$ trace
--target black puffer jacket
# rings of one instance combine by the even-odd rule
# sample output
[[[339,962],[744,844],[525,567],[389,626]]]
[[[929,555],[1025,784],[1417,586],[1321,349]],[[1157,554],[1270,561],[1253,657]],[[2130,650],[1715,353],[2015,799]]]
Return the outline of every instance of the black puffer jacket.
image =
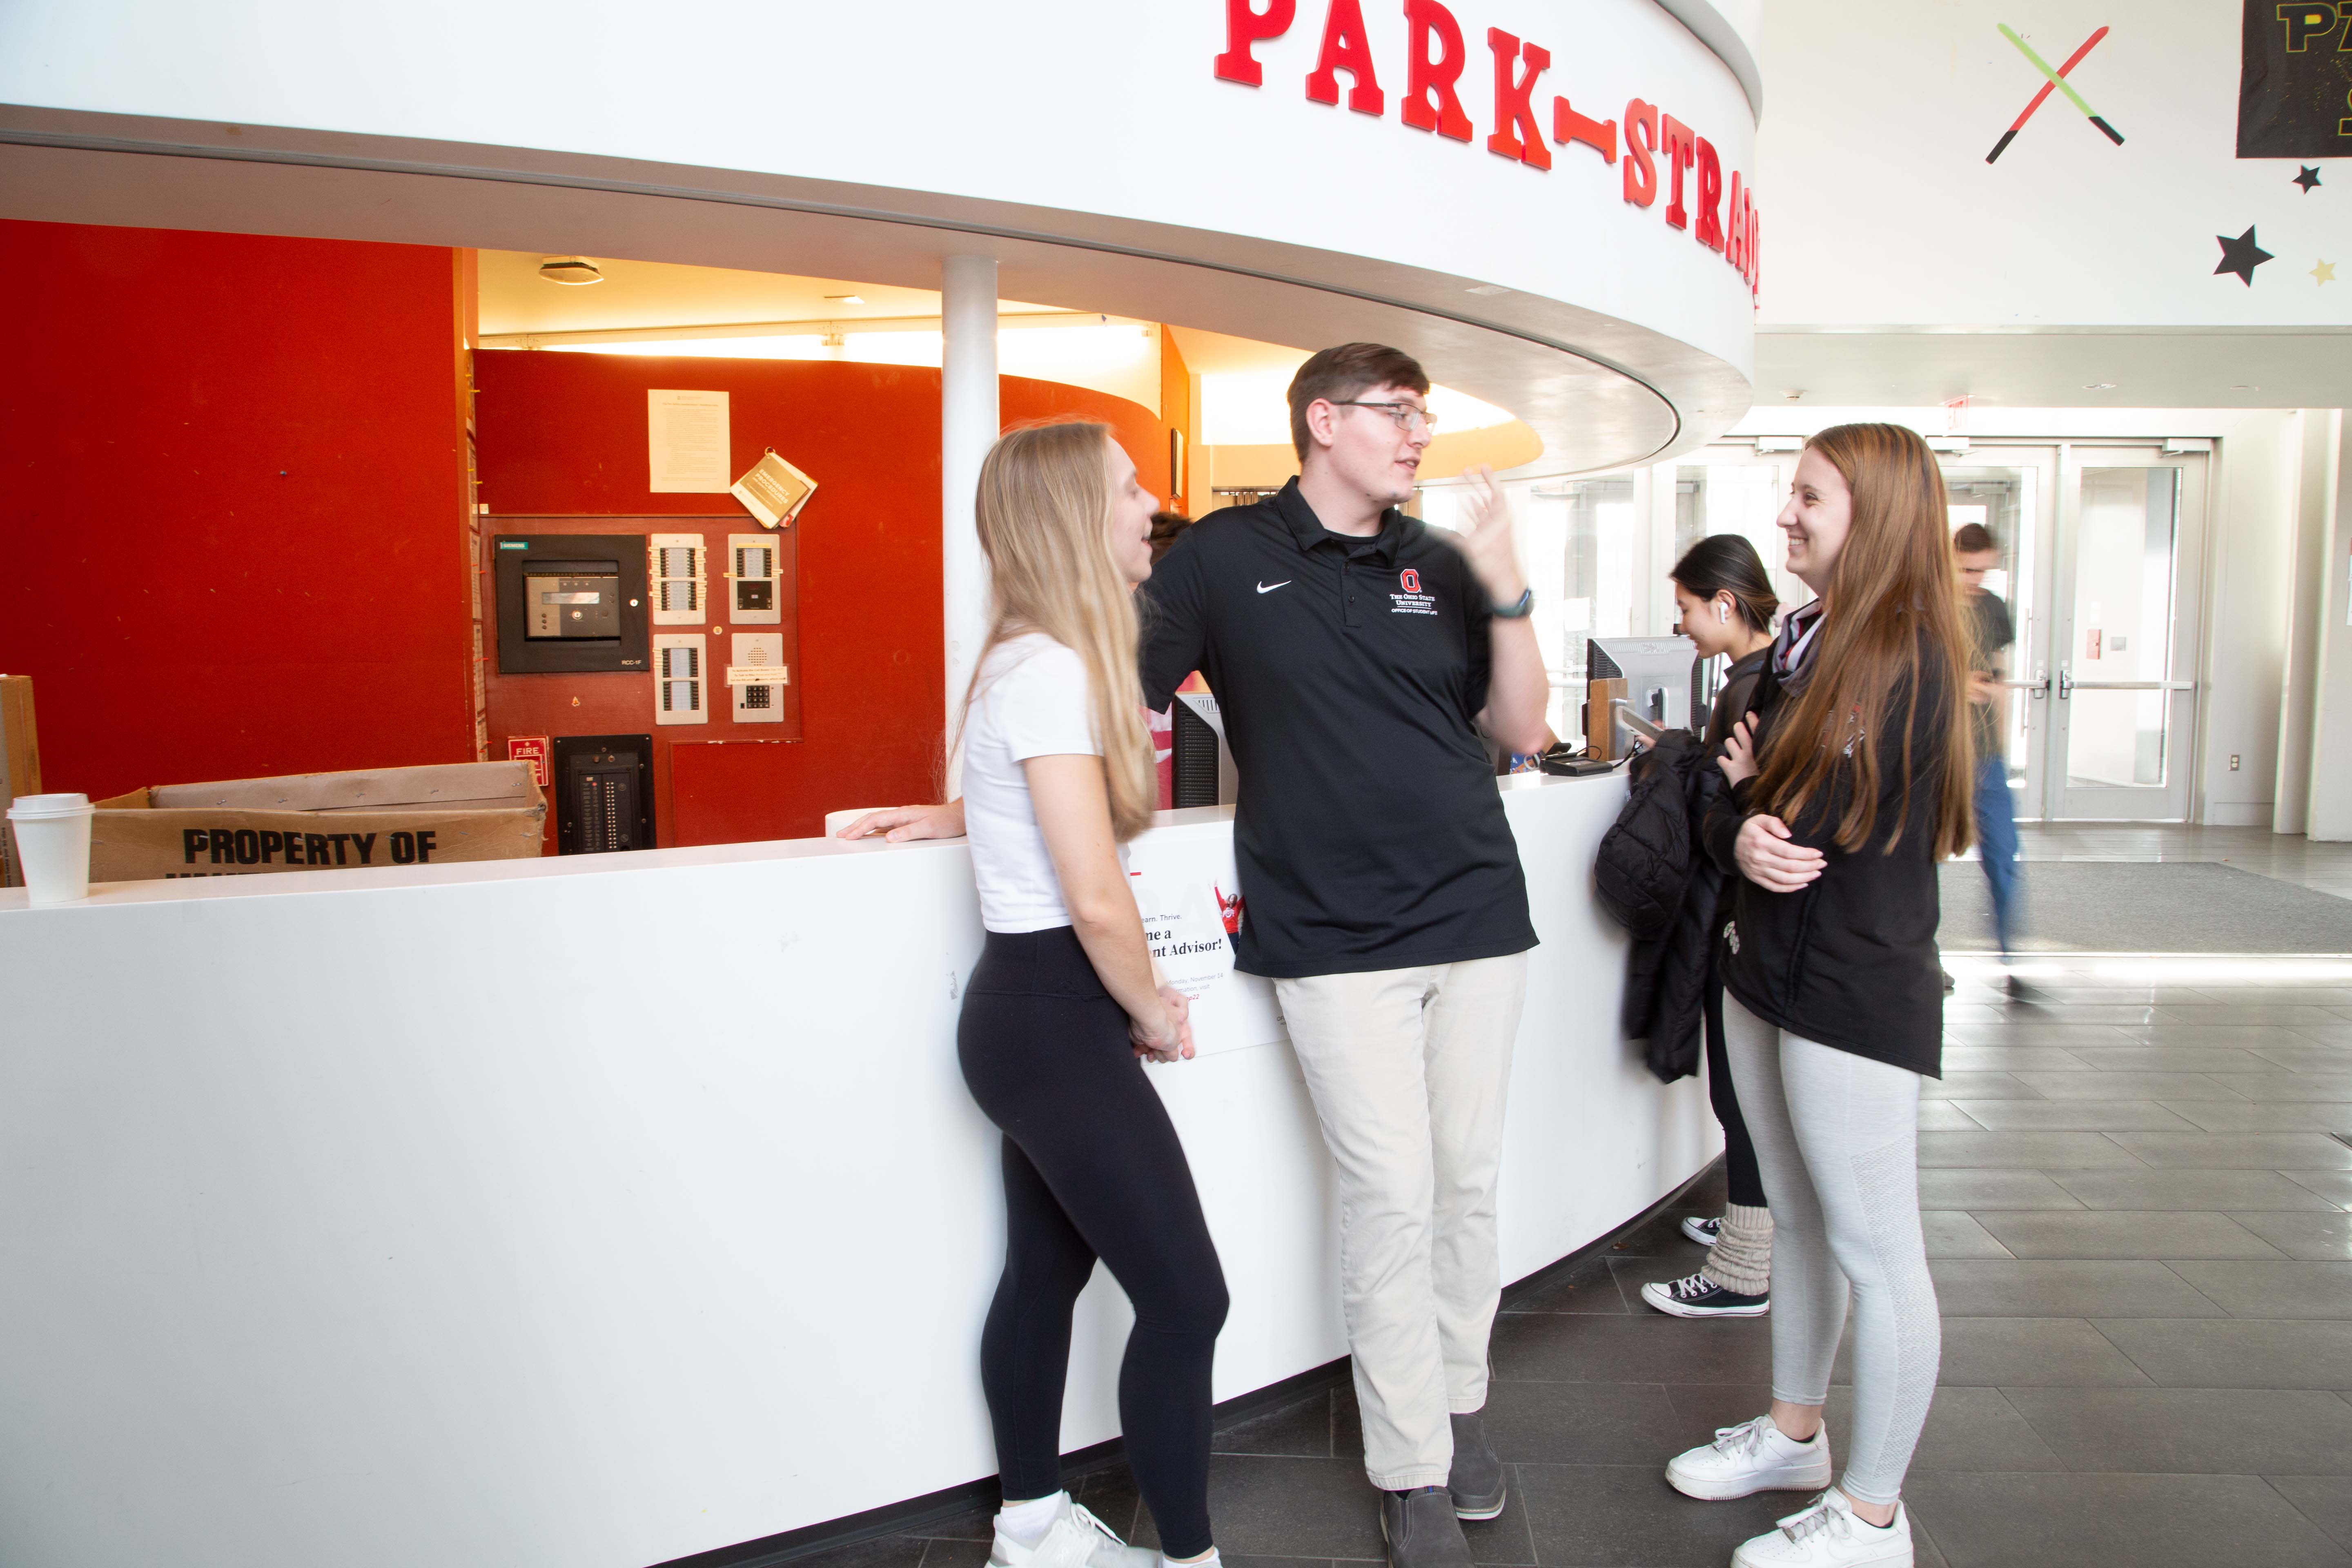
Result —
[[[1632,763],[1633,783],[1626,805],[1601,846],[1596,864],[1596,887],[1603,905],[1633,933],[1621,1023],[1625,1037],[1644,1041],[1645,1063],[1661,1080],[1670,1082],[1696,1072],[1702,1047],[1700,1029],[1713,918],[1722,878],[1700,846],[1706,774],[1721,775],[1708,763],[1707,747],[1685,731],[1672,731]]]
[[[1725,778],[1717,764],[1731,725],[1746,712],[1766,657],[1761,650],[1732,664],[1717,699],[1704,745],[1685,732],[1670,731],[1657,748],[1634,759],[1628,803],[1599,849],[1595,883],[1603,905],[1633,934],[1621,1021],[1625,1037],[1644,1041],[1645,1063],[1667,1083],[1696,1072],[1703,1047],[1703,1009],[1727,877],[1705,849],[1703,832],[1709,811],[1726,793]]]

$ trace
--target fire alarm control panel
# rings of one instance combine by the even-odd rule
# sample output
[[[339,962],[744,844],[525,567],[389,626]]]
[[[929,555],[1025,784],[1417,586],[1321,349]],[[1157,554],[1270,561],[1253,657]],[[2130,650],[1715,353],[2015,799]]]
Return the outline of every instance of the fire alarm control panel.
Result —
[[[645,671],[648,667],[646,588],[644,559],[630,538],[591,535],[498,535],[490,541],[498,625],[498,667],[500,674]]]

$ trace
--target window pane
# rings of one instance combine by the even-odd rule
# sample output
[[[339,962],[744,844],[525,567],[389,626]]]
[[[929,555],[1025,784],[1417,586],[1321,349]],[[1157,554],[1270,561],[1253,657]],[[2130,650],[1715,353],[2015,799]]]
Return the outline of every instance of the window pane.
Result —
[[[2170,468],[2085,468],[2082,474],[2081,519],[2076,553],[2073,647],[2065,652],[2076,682],[2159,681],[2169,678],[2180,469]],[[2067,754],[2069,784],[2158,786],[2166,784],[2171,700],[2165,691],[2084,690],[2079,685],[2071,700]]]
[[[2032,647],[2032,523],[2036,513],[2038,468],[1945,464],[1944,471],[1950,526],[1954,531],[1968,523],[1980,524],[1992,533],[2000,564],[1984,577],[1984,590],[2002,600],[2009,610],[2015,639],[1995,660],[2005,679],[2026,679],[2033,676],[2024,651]],[[1994,700],[2001,715],[2002,752],[2012,790],[2023,788],[2028,768],[2028,700],[2019,689],[2003,688]]]

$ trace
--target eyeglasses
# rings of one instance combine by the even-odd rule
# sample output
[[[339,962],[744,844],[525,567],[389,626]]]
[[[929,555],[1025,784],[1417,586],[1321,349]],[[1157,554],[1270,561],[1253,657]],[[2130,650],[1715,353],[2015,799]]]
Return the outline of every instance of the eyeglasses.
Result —
[[[1431,412],[1418,405],[1397,402],[1350,401],[1339,401],[1335,405],[1364,407],[1381,410],[1387,413],[1398,429],[1410,435],[1422,429],[1433,434],[1437,426],[1437,417]]]

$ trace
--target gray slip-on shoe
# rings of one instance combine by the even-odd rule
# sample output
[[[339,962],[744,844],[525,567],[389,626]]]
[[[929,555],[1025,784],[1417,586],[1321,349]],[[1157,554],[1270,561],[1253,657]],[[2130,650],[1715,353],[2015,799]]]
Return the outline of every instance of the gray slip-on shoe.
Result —
[[[1471,1521],[1495,1520],[1503,1510],[1506,1500],[1506,1484],[1503,1465],[1486,1438],[1480,1412],[1451,1414],[1454,1451],[1447,1489],[1456,1519]]]
[[[1471,1568],[1470,1551],[1445,1488],[1435,1486],[1381,1493],[1381,1521],[1391,1568]]]

